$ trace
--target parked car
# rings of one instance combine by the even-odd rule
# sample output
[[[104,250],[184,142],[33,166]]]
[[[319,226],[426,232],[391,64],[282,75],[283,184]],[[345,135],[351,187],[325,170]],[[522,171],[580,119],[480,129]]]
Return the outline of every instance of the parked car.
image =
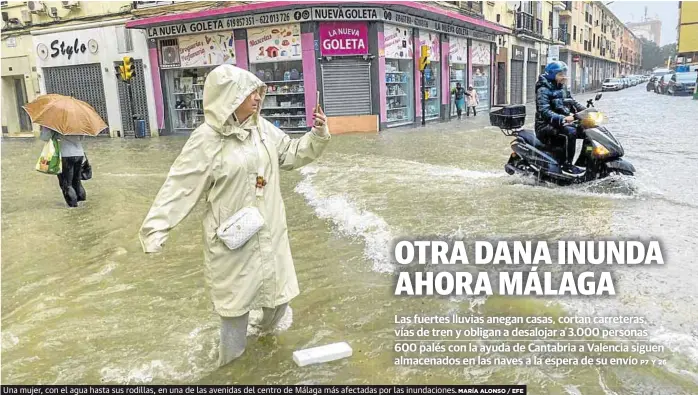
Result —
[[[623,88],[627,88],[630,87],[630,82],[628,78],[627,77],[623,77],[625,78],[622,78],[623,86]]]
[[[617,91],[622,89],[622,83],[620,79],[614,78],[609,78],[605,80],[604,80],[602,84],[602,91]]]
[[[668,81],[671,77],[671,74],[665,74],[659,78],[655,85],[655,93],[661,94],[665,94]]]
[[[673,74],[669,80],[666,87],[666,93],[670,95],[692,95],[696,86],[696,82],[698,79],[698,72],[682,72]]]

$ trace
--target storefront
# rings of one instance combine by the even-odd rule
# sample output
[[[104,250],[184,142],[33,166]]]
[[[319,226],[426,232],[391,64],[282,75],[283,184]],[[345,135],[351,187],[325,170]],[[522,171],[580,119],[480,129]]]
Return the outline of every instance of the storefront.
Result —
[[[535,87],[539,74],[538,64],[539,54],[537,49],[528,48],[528,54],[526,76],[526,101],[530,103],[535,101]]]
[[[146,121],[146,134],[157,134],[157,127],[154,115],[152,82],[149,75],[143,72],[149,68],[147,44],[142,34],[129,31],[118,21],[113,25],[96,28],[82,28],[78,25],[72,31],[61,31],[43,30],[33,33],[33,46],[36,56],[39,79],[42,93],[55,93],[74,97],[92,105],[109,127],[101,134],[113,137],[133,135],[135,127],[132,116],[136,114]],[[134,57],[136,70],[132,83],[132,102],[124,83],[117,79],[114,66],[126,56]]]
[[[419,30],[419,47],[425,45],[429,47],[430,63],[424,71],[425,77],[426,98],[424,102],[425,110],[425,120],[430,121],[440,119],[441,109],[441,51],[440,34],[433,31]],[[422,81],[417,81],[417,92],[421,92],[419,83]],[[416,54],[417,60],[419,57],[418,50]],[[417,115],[421,117],[421,113]]]
[[[215,34],[203,34],[183,36],[159,40],[162,90],[165,104],[165,116],[166,130],[171,130],[175,133],[190,132],[204,122],[203,104],[203,87],[206,76],[215,67],[221,64],[236,64],[234,38],[232,32],[222,32]]]
[[[450,108],[451,109],[450,114],[452,117],[457,115],[454,90],[459,82],[464,89],[467,89],[468,85],[467,80],[468,43],[466,38],[451,36],[449,40],[449,89],[451,93]]]
[[[470,18],[453,16],[442,9],[428,4],[401,7],[400,13],[391,7],[353,7],[328,3],[305,7],[277,2],[259,2],[253,4],[216,9],[217,19],[204,12],[152,17],[129,22],[130,27],[145,30],[150,40],[169,44],[153,46],[163,75],[162,88],[156,87],[165,99],[171,127],[194,128],[201,119],[198,85],[212,67],[222,63],[230,63],[249,70],[268,84],[268,91],[262,110],[265,117],[287,132],[304,132],[312,120],[312,108],[319,99],[330,118],[336,119],[333,128],[363,124],[375,129],[421,122],[420,73],[418,69],[419,47],[422,43],[430,47],[431,63],[425,74],[428,96],[424,107],[428,121],[449,119],[451,75],[467,86],[468,41],[476,38],[488,48],[498,34],[507,34],[508,30],[485,21],[474,21]],[[181,65],[182,37],[203,36],[206,43],[207,34],[218,38],[219,56],[207,56],[208,47],[202,50],[190,43],[188,49],[204,59],[199,63],[185,67]],[[481,103],[488,107],[491,88],[481,85],[491,83],[488,59],[480,62],[481,70],[477,83],[481,90]],[[447,43],[451,40],[457,45],[453,58],[449,61],[450,48]],[[185,86],[191,86],[191,91],[175,90],[175,78],[180,89],[183,77]],[[179,64],[168,65],[170,59]]]
[[[414,123],[415,110],[414,51],[413,28],[384,24],[385,77],[387,126],[392,127]]]
[[[491,84],[491,71],[492,57],[491,44],[487,42],[472,40],[471,53],[472,73],[471,82],[478,96],[479,103],[476,108],[479,111],[485,112],[490,110]]]
[[[373,111],[371,77],[371,63],[369,59],[368,22],[320,22],[318,27],[321,61],[322,101],[325,113],[329,116],[356,116],[371,115]]]

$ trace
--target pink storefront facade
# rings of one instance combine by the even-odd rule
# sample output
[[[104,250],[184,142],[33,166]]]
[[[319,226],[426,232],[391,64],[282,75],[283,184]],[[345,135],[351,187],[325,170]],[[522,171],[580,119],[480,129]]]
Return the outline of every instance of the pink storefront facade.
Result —
[[[220,64],[232,64],[255,73],[268,87],[263,110],[265,117],[289,133],[306,131],[312,120],[310,111],[319,99],[329,117],[365,116],[374,115],[378,120],[379,128],[421,124],[423,112],[427,122],[449,120],[455,115],[452,89],[458,81],[465,86],[475,84],[482,108],[488,108],[494,92],[493,69],[497,35],[509,33],[508,28],[445,10],[427,3],[408,1],[360,2],[345,7],[333,2],[280,2],[270,1],[204,11],[139,19],[127,23],[128,28],[145,30],[148,42],[152,77],[158,126],[163,135],[190,132],[203,121],[202,101],[203,83],[208,72]],[[420,45],[430,46],[431,62],[425,81],[429,96],[422,106],[419,64]]]

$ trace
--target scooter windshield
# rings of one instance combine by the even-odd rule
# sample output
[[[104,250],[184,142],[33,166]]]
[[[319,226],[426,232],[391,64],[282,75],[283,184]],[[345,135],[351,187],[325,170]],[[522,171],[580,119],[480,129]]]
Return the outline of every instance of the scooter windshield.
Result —
[[[586,129],[591,128],[597,127],[601,125],[604,119],[603,114],[599,112],[593,108],[588,108],[576,114],[576,116],[580,121],[582,127]]]

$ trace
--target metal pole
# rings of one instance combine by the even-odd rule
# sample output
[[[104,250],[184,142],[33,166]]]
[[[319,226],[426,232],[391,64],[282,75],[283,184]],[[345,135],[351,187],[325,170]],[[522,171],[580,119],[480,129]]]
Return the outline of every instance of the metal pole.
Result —
[[[130,80],[126,82],[128,92],[129,102],[129,108],[130,116],[132,123],[134,135],[134,138],[138,138],[136,131],[136,127],[135,122],[133,107],[133,97],[131,85],[131,81]]]
[[[425,87],[425,74],[424,70],[422,70],[421,75],[421,97],[422,109],[422,119],[421,123],[424,127],[426,123],[425,116],[426,112],[425,105],[426,104],[425,99],[426,88]]]

